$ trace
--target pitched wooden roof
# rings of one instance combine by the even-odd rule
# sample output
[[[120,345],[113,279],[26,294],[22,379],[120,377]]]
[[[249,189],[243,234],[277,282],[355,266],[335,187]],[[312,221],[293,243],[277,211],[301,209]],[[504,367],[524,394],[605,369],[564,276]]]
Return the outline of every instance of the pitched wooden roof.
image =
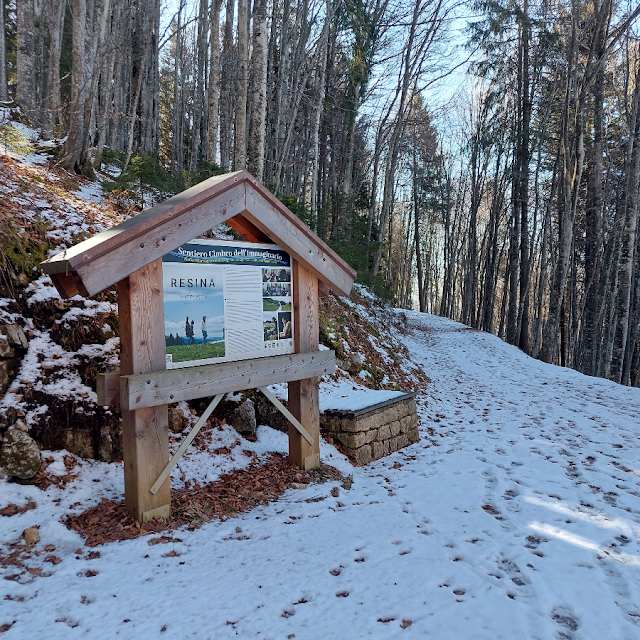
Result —
[[[344,295],[349,293],[357,273],[308,227],[246,171],[238,171],[211,178],[147,210],[52,257],[41,264],[42,271],[49,274],[61,295],[69,297],[79,292],[85,296],[91,296],[111,286],[139,269],[223,222],[228,223],[250,241],[273,241],[314,274],[325,287]]]

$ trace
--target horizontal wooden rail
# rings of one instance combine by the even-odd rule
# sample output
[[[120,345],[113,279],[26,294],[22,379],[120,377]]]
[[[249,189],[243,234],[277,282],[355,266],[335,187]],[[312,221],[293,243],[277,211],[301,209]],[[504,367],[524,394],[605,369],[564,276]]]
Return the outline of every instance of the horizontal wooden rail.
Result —
[[[123,409],[133,410],[232,392],[261,387],[272,384],[295,381],[335,373],[335,351],[319,351],[315,352],[275,356],[232,362],[174,369],[120,377],[120,404]],[[114,374],[110,374],[110,385],[114,382]]]

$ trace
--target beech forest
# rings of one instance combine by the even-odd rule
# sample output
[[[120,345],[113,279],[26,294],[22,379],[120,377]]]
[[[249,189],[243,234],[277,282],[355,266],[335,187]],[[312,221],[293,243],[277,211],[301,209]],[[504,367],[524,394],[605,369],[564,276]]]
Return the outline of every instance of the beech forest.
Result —
[[[9,117],[39,130],[42,141],[50,141],[59,167],[101,181],[113,199],[134,213],[216,174],[247,169],[358,271],[358,280],[397,306],[445,316],[498,336],[532,357],[627,385],[640,385],[640,5],[624,0],[226,0],[0,0],[0,152]]]

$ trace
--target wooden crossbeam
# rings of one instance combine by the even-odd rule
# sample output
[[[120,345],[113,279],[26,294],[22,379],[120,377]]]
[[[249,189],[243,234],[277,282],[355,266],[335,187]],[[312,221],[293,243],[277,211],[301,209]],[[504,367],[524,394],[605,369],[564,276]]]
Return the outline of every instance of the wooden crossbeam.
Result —
[[[300,353],[193,367],[182,368],[120,377],[120,403],[122,409],[138,409],[233,392],[279,383],[306,379],[335,373],[335,351],[319,351],[310,353]]]

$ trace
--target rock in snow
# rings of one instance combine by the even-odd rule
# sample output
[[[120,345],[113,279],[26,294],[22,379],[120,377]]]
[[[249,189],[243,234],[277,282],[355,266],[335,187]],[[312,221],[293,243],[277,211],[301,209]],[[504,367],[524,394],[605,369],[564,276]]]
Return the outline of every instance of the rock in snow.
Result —
[[[0,462],[8,475],[16,477],[25,480],[32,478],[38,473],[41,465],[41,455],[37,444],[29,435],[20,429],[13,428],[7,431],[5,434],[0,457]]]
[[[12,324],[9,324],[0,326],[0,331],[6,338],[9,345],[24,349],[28,349],[28,341],[25,332],[20,326]]]
[[[256,414],[254,402],[250,399],[245,399],[231,414],[228,421],[240,434],[255,434],[257,426],[256,421]]]
[[[39,528],[36,526],[28,528],[23,531],[23,537],[28,545],[32,545],[37,543],[40,541]]]

